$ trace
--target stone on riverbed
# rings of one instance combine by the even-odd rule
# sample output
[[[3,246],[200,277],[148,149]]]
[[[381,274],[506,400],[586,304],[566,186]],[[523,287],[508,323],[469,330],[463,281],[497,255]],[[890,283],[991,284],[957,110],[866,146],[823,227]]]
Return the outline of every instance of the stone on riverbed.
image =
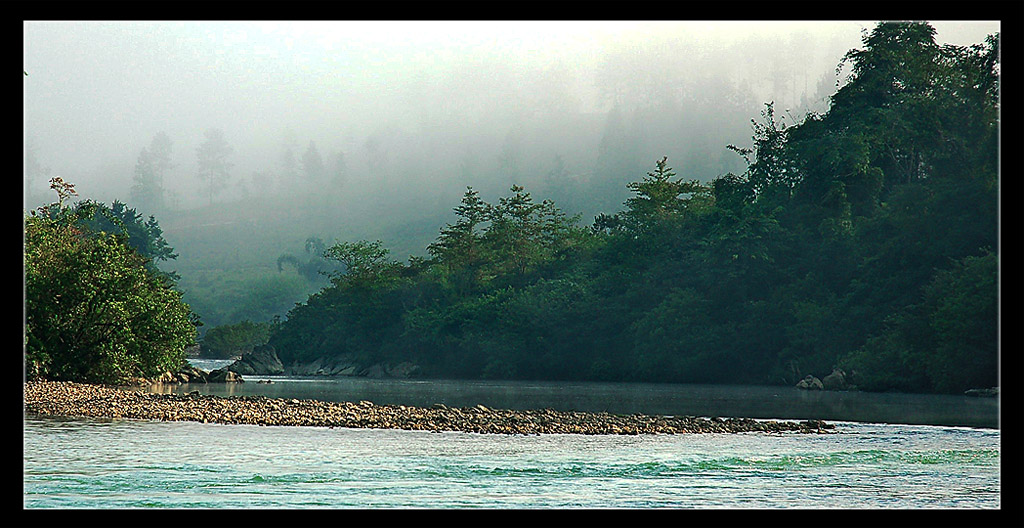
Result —
[[[242,376],[231,370],[227,367],[214,370],[209,373],[208,382],[213,383],[239,383],[244,382]]]
[[[807,390],[823,390],[824,388],[823,383],[819,379],[812,375],[807,375],[806,377],[796,384],[796,388]]]
[[[482,406],[458,409],[439,406],[424,408],[396,405],[376,405],[367,401],[356,403],[241,396],[237,397],[220,397],[200,394],[196,390],[187,395],[150,393],[143,391],[65,382],[30,382],[24,384],[24,412],[42,415],[171,420],[229,424],[371,428],[503,434],[576,434],[599,435],[726,433],[825,433],[833,426],[818,420],[808,420],[803,423],[743,418],[727,418],[711,419],[688,416],[617,415],[604,412],[594,413],[572,411],[492,409]]]
[[[275,347],[269,345],[257,345],[253,350],[242,355],[240,359],[224,368],[228,370],[241,375],[279,375],[284,373],[284,368],[276,353]]]

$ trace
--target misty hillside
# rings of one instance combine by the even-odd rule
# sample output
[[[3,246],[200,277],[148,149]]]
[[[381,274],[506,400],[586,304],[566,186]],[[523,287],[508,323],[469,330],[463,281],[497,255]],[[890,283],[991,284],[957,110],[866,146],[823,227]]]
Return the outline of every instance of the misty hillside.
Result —
[[[872,22],[451,22],[25,22],[25,135],[24,206],[26,210],[54,201],[46,182],[58,175],[76,184],[81,198],[110,203],[116,199],[157,220],[178,257],[160,266],[178,272],[185,297],[208,326],[281,316],[327,282],[303,277],[294,266],[278,264],[283,254],[307,260],[306,241],[312,237],[327,243],[382,239],[397,259],[420,256],[448,222],[468,185],[494,203],[513,185],[522,185],[538,200],[549,199],[588,226],[598,214],[616,214],[630,194],[627,188],[666,155],[679,175],[704,182],[746,169],[746,162],[726,146],[750,147],[752,126],[766,102],[774,102],[780,118],[794,124],[810,111],[822,112],[849,72],[836,70],[844,53],[856,46]],[[998,23],[937,23],[938,38],[961,44],[981,41]]]

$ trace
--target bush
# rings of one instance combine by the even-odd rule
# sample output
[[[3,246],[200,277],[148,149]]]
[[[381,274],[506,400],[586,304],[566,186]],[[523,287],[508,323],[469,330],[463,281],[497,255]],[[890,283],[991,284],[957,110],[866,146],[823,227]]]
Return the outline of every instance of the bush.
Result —
[[[192,312],[167,278],[147,268],[147,260],[126,244],[123,236],[90,232],[77,223],[73,214],[26,215],[24,227],[25,317],[25,363],[27,379],[37,378],[96,383],[120,383],[134,377],[152,377],[185,364],[185,347],[194,343],[196,331]]]

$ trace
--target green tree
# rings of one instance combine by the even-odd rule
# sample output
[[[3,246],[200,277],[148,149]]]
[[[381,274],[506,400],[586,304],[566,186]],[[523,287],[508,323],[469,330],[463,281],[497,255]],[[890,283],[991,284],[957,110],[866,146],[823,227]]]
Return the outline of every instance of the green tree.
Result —
[[[635,194],[625,201],[626,210],[620,214],[626,230],[634,234],[642,233],[679,218],[688,212],[698,212],[711,204],[709,189],[695,180],[687,181],[677,178],[671,167],[667,167],[667,156],[657,162],[655,171],[649,172],[641,181],[628,183],[627,187]]]
[[[78,222],[91,231],[120,235],[128,245],[146,259],[147,267],[153,272],[159,274],[172,281],[178,280],[178,275],[173,272],[164,272],[158,269],[158,263],[178,258],[173,249],[164,238],[162,230],[153,214],[144,220],[142,214],[115,199],[111,206],[89,200],[83,200],[73,205],[73,211]]]
[[[184,348],[194,343],[196,330],[192,313],[170,282],[147,267],[147,259],[126,244],[124,236],[92,232],[83,227],[74,209],[66,208],[63,202],[73,191],[73,187],[57,181],[59,201],[40,213],[26,216],[24,245],[25,287],[25,345],[26,373],[27,377],[99,383],[119,383],[134,377],[149,377],[181,367],[185,360]]]
[[[999,262],[996,254],[988,252],[981,256],[971,256],[955,262],[951,268],[936,273],[935,277],[924,289],[924,308],[929,328],[934,334],[935,350],[925,352],[923,362],[933,389],[942,392],[961,392],[970,388],[986,388],[998,385],[999,340],[998,331],[999,314],[998,275]]]
[[[522,186],[514,185],[510,188],[512,195],[500,198],[498,204],[487,208],[488,226],[481,237],[490,257],[486,272],[490,276],[501,277],[515,285],[523,285],[528,275],[549,263],[572,245],[577,217],[567,217],[550,199],[537,203]]]
[[[427,247],[427,251],[444,266],[448,278],[459,296],[473,292],[479,284],[481,269],[485,261],[484,248],[482,244],[482,227],[487,221],[489,205],[479,198],[479,193],[468,186],[459,206],[453,209],[459,219],[453,224],[447,224],[441,231],[436,241]]]
[[[343,267],[343,271],[331,272],[329,276],[333,284],[340,287],[369,290],[383,286],[399,276],[402,264],[389,258],[390,251],[384,247],[381,241],[360,241],[356,242],[340,242],[324,250],[323,254],[325,259],[339,263]]]
[[[787,127],[783,121],[775,117],[774,103],[767,103],[761,114],[762,122],[751,120],[753,131],[753,148],[749,149],[729,145],[727,148],[736,152],[744,158],[748,165],[745,178],[751,192],[765,199],[777,200],[781,197],[788,199],[793,188],[799,180],[798,172],[792,165],[792,160],[785,149],[787,142]]]

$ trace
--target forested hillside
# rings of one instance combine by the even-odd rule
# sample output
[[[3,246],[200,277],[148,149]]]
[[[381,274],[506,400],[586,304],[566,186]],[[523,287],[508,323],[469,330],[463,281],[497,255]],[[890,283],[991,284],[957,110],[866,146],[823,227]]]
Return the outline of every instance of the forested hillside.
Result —
[[[323,257],[335,265],[328,285],[291,311],[269,338],[284,363],[347,355],[369,362],[414,361],[428,377],[792,384],[807,374],[822,376],[841,366],[861,389],[946,392],[998,385],[998,316],[999,82],[998,35],[974,46],[936,45],[933,27],[924,23],[879,24],[843,59],[853,68],[849,80],[832,96],[830,109],[787,124],[770,103],[753,123],[752,145],[729,147],[748,162],[743,174],[724,174],[704,184],[673,168],[671,159],[651,160],[651,171],[627,186],[630,196],[619,213],[599,215],[589,226],[515,184],[497,203],[488,203],[470,186],[454,210],[455,216],[427,249],[429,256],[402,263],[392,258],[383,241],[344,242],[324,249]]]

